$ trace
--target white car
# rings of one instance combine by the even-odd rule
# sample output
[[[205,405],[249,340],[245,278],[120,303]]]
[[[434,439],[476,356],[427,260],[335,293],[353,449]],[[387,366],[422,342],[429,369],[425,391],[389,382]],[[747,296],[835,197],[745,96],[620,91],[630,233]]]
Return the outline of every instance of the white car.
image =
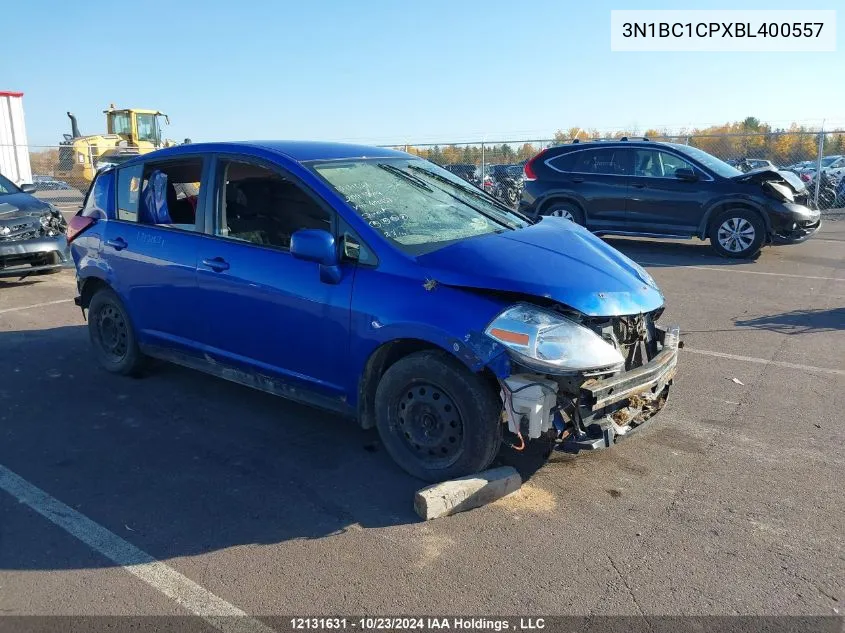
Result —
[[[829,178],[835,181],[839,180],[845,176],[845,156],[841,155],[832,155],[822,158],[821,165],[822,172]],[[803,173],[810,178],[801,178],[809,183],[815,179],[816,171],[816,163],[814,162],[812,167]]]

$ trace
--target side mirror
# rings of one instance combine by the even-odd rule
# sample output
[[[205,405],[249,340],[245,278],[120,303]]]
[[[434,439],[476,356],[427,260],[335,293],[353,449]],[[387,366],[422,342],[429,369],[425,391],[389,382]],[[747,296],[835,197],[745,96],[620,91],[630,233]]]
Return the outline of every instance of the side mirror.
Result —
[[[30,193],[28,194],[34,193],[37,189],[36,185],[32,183],[29,183],[25,184],[21,184],[20,189],[25,193]]]
[[[320,280],[325,283],[334,284],[340,283],[342,277],[335,239],[333,235],[327,231],[318,229],[300,229],[293,234],[291,238],[290,251],[292,256],[302,260],[315,262],[319,264]]]
[[[675,171],[675,177],[681,180],[693,182],[699,180],[698,176],[693,169],[687,168],[680,168]]]
[[[325,230],[313,229],[302,229],[295,232],[291,238],[290,252],[295,257],[303,260],[316,262],[324,266],[334,266],[338,264],[338,255],[334,236]]]

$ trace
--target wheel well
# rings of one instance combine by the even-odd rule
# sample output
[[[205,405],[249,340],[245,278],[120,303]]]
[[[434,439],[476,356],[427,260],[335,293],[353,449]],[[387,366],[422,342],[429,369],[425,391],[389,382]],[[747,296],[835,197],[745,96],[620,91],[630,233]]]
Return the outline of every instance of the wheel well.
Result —
[[[408,355],[425,350],[436,350],[449,354],[442,348],[427,341],[416,339],[399,339],[385,343],[373,352],[366,364],[359,386],[358,417],[361,427],[367,429],[375,427],[375,394],[378,383],[389,367]],[[484,368],[481,373],[485,380],[498,390],[498,381],[491,370]]]
[[[101,279],[94,277],[88,277],[85,281],[82,287],[81,294],[81,306],[84,310],[88,308],[91,300],[98,290],[105,288],[110,288],[109,284]]]
[[[584,210],[580,204],[576,201],[570,198],[563,196],[553,196],[541,204],[539,211],[541,213],[546,210],[553,205],[557,203],[566,203],[571,204],[580,210],[583,216],[584,214]]]
[[[718,205],[711,210],[707,218],[707,223],[703,232],[702,239],[709,237],[715,219],[723,212],[733,209],[741,209],[755,213],[761,220],[766,231],[769,231],[769,224],[765,216],[760,210],[753,206],[742,202],[726,202]]]

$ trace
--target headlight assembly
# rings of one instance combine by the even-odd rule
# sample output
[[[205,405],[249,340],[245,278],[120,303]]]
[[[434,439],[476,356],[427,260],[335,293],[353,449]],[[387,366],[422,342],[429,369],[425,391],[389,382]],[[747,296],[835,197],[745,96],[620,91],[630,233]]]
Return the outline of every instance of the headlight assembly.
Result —
[[[618,350],[591,330],[555,313],[527,304],[517,304],[507,309],[497,316],[485,330],[486,334],[509,349],[518,360],[528,366],[549,371],[584,371],[608,368],[615,369],[624,364],[624,359]]]

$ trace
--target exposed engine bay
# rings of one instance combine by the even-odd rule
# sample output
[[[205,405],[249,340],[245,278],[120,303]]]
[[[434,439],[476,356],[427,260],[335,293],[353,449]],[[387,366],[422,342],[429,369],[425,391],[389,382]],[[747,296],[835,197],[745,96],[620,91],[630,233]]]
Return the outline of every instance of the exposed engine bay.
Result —
[[[511,376],[500,380],[503,415],[511,433],[517,436],[519,443],[513,447],[521,451],[526,439],[535,439],[548,435],[554,436],[557,450],[574,453],[610,447],[620,438],[637,429],[664,407],[677,365],[677,352],[680,345],[678,327],[659,328],[655,323],[663,308],[647,314],[611,317],[584,317],[559,308],[561,313],[589,328],[619,351],[624,360],[624,366],[599,370],[554,374],[540,373],[513,363]]]

